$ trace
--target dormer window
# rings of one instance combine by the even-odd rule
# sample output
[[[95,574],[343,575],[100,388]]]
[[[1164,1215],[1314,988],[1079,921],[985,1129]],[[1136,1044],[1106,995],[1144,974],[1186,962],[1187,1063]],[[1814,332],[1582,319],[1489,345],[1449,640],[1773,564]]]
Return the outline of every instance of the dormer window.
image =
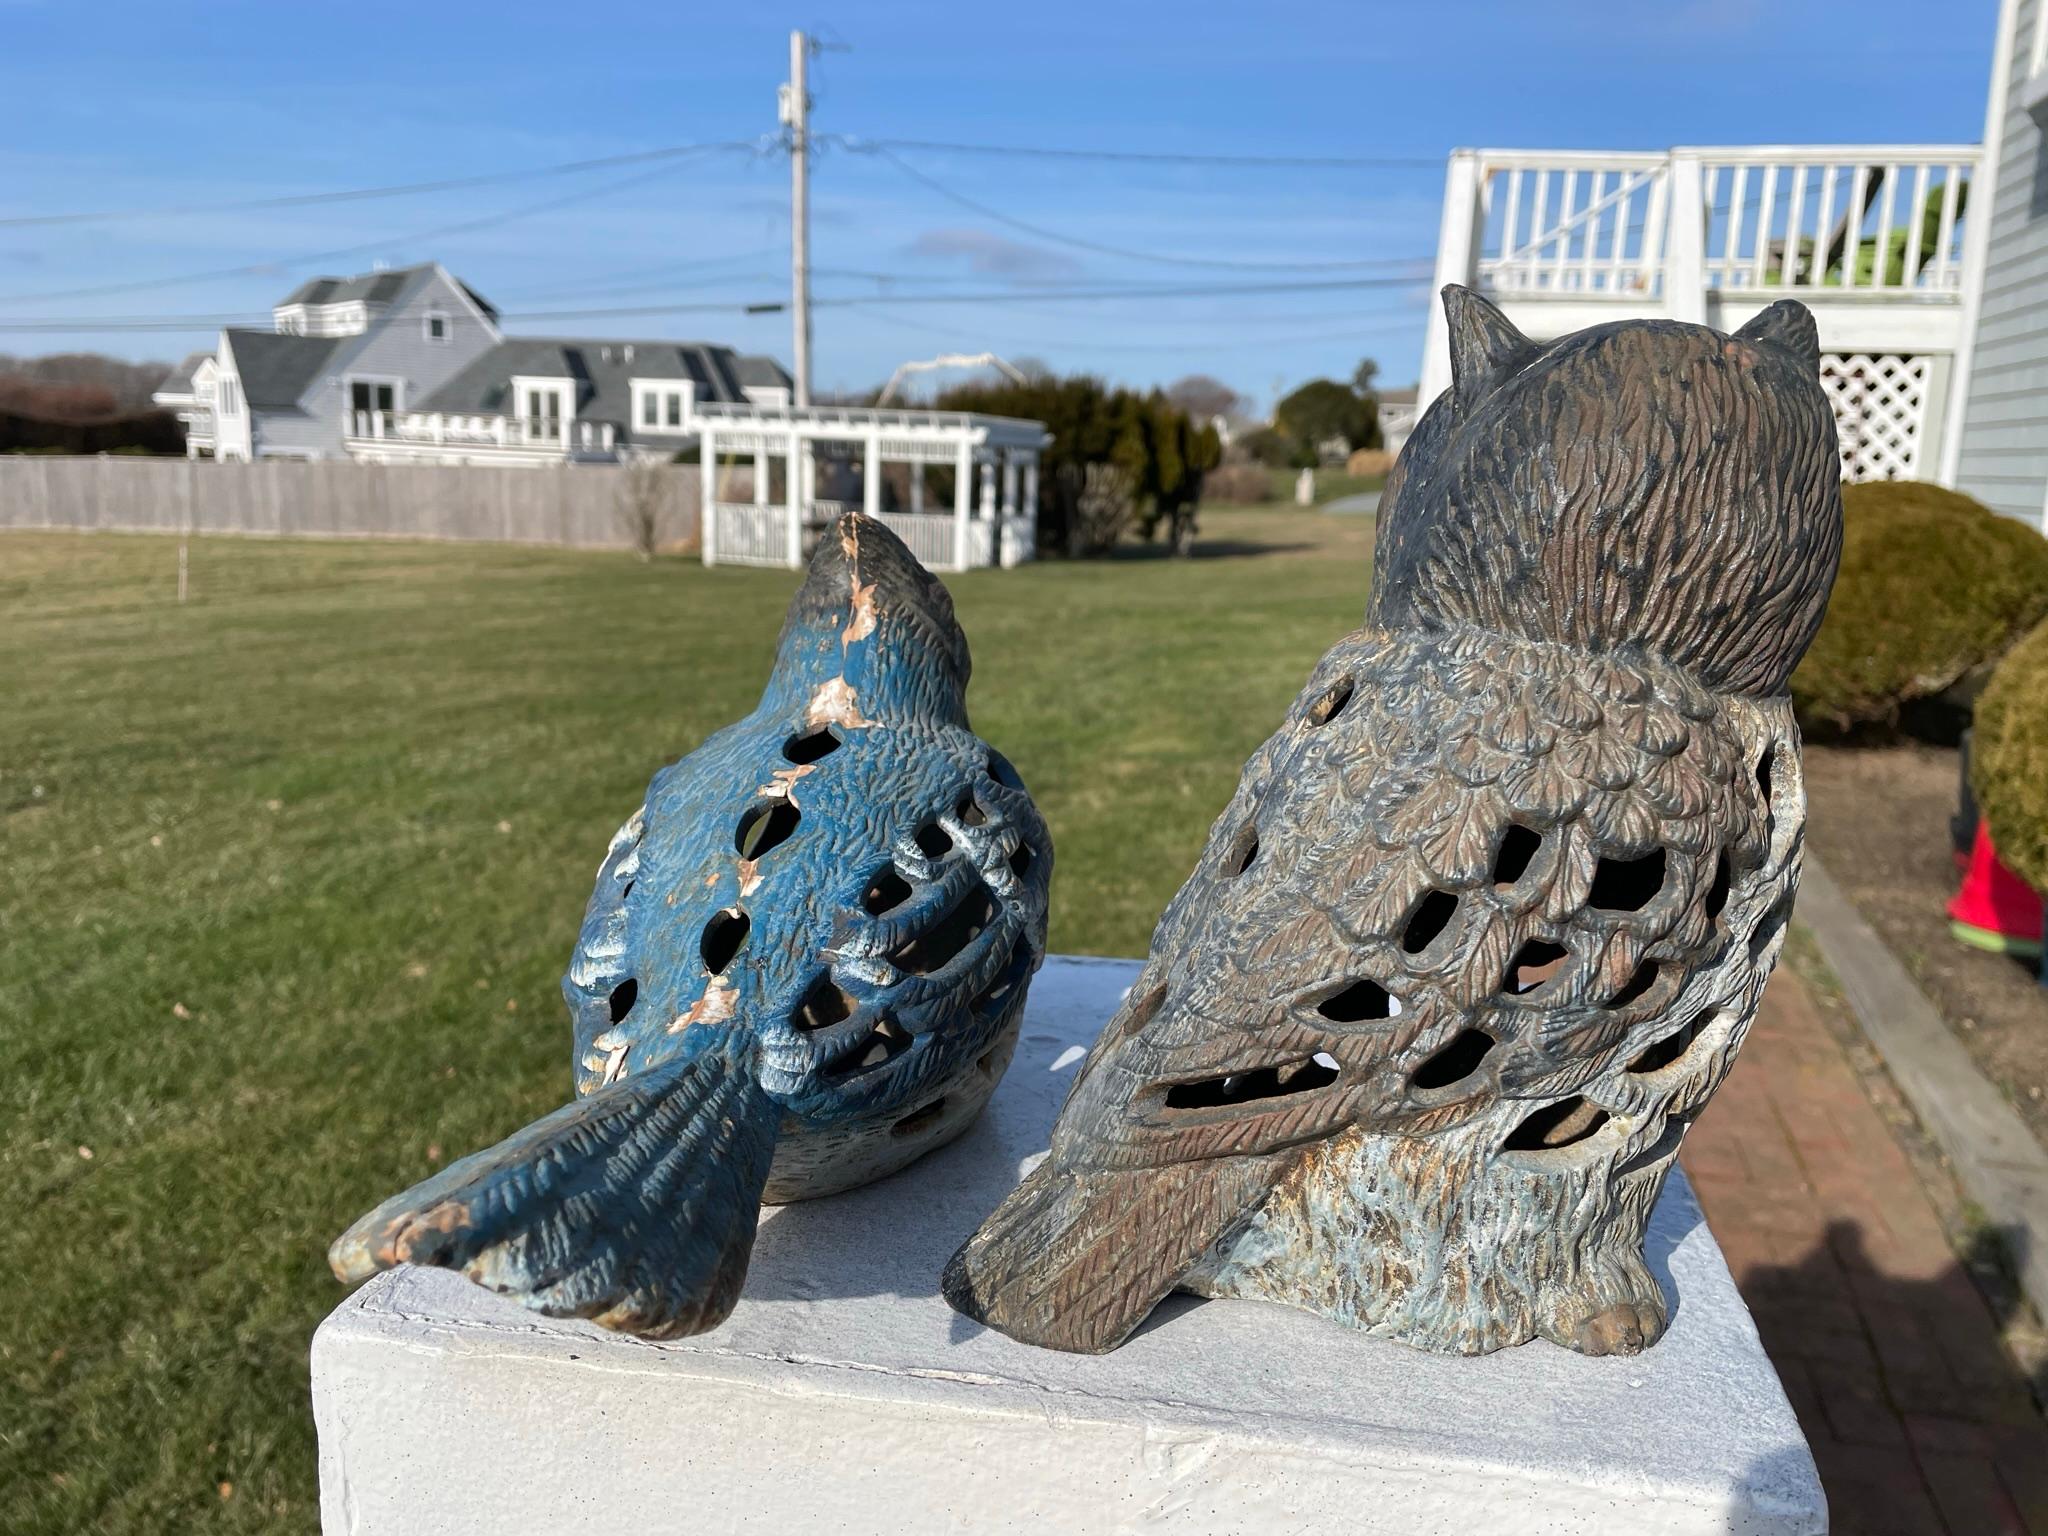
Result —
[[[631,384],[633,403],[632,418],[640,431],[667,434],[680,434],[690,429],[692,387],[686,380],[634,379]]]
[[[449,316],[444,311],[430,310],[423,316],[423,330],[424,338],[428,343],[447,344],[451,339]]]

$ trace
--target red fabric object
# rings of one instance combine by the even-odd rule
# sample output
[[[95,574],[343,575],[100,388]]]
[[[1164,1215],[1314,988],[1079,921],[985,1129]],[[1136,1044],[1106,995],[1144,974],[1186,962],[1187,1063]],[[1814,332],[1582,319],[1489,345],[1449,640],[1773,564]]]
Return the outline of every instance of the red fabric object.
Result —
[[[1970,860],[1960,890],[1946,907],[1956,937],[1977,947],[2019,954],[2041,953],[2044,924],[2044,898],[1999,861],[1988,825],[1980,819]]]

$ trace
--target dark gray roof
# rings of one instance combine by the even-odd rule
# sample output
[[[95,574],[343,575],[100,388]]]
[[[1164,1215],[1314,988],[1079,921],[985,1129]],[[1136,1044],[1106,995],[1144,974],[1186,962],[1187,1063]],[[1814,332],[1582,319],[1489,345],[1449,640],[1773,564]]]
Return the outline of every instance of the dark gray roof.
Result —
[[[760,354],[737,357],[735,369],[742,387],[772,387],[793,388],[793,379],[775,359]]]
[[[495,414],[508,409],[513,376],[568,377],[578,381],[577,415],[582,419],[612,423],[630,432],[632,379],[693,379],[699,401],[744,402],[743,386],[759,373],[761,383],[788,382],[778,366],[765,358],[739,358],[729,347],[700,342],[516,338],[501,341],[412,408],[459,414]],[[767,377],[757,365],[766,363],[776,377]]]
[[[249,329],[229,329],[226,334],[241,382],[243,395],[251,407],[275,409],[294,407],[310,383],[320,374],[337,345],[353,337],[306,337]]]
[[[318,305],[362,301],[368,303],[388,304],[398,296],[413,278],[431,270],[430,263],[403,268],[395,268],[347,277],[322,276],[307,280],[282,301],[280,306],[297,304]]]
[[[171,372],[156,388],[155,393],[170,395],[191,394],[194,374],[200,365],[212,357],[212,351],[202,350],[191,353],[175,366]]]

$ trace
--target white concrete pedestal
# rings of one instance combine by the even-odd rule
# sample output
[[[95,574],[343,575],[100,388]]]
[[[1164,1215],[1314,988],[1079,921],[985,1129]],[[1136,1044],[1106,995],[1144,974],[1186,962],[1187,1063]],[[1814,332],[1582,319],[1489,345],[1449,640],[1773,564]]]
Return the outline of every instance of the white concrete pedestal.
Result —
[[[530,1313],[445,1272],[413,1269],[378,1278],[347,1299],[318,1330],[311,1355],[326,1532],[889,1533],[1032,1531],[1315,1532],[1538,1536],[1542,1533],[1812,1533],[1826,1530],[1824,1499],[1796,1421],[1691,1194],[1676,1174],[1653,1222],[1649,1256],[1677,1305],[1667,1338],[1638,1359],[1585,1359],[1541,1341],[1476,1360],[1427,1355],[1273,1305],[1174,1298],[1117,1353],[1085,1358],[1026,1348],[953,1314],[936,1292],[943,1262],[1038,1152],[1082,1053],[1137,972],[1133,963],[1052,959],[1035,980],[1019,1052],[983,1120],[958,1142],[876,1187],[765,1213],[743,1301],[721,1329],[661,1346]]]

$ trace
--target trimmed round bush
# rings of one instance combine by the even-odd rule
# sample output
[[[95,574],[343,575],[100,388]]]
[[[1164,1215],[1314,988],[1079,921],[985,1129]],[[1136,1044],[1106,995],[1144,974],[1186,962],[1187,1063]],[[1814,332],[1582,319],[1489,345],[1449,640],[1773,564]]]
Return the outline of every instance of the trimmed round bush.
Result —
[[[1970,497],[1925,482],[1876,482],[1844,487],[1844,539],[1840,571],[1822,627],[1790,685],[1803,720],[1845,730],[1862,724],[1895,723],[1902,705],[1937,695],[2001,655],[2048,613],[2048,539],[2015,520],[2001,517]]]
[[[2001,661],[1976,706],[1971,751],[1972,782],[2002,862],[2038,889],[2048,889],[2048,622],[2036,628]]]

